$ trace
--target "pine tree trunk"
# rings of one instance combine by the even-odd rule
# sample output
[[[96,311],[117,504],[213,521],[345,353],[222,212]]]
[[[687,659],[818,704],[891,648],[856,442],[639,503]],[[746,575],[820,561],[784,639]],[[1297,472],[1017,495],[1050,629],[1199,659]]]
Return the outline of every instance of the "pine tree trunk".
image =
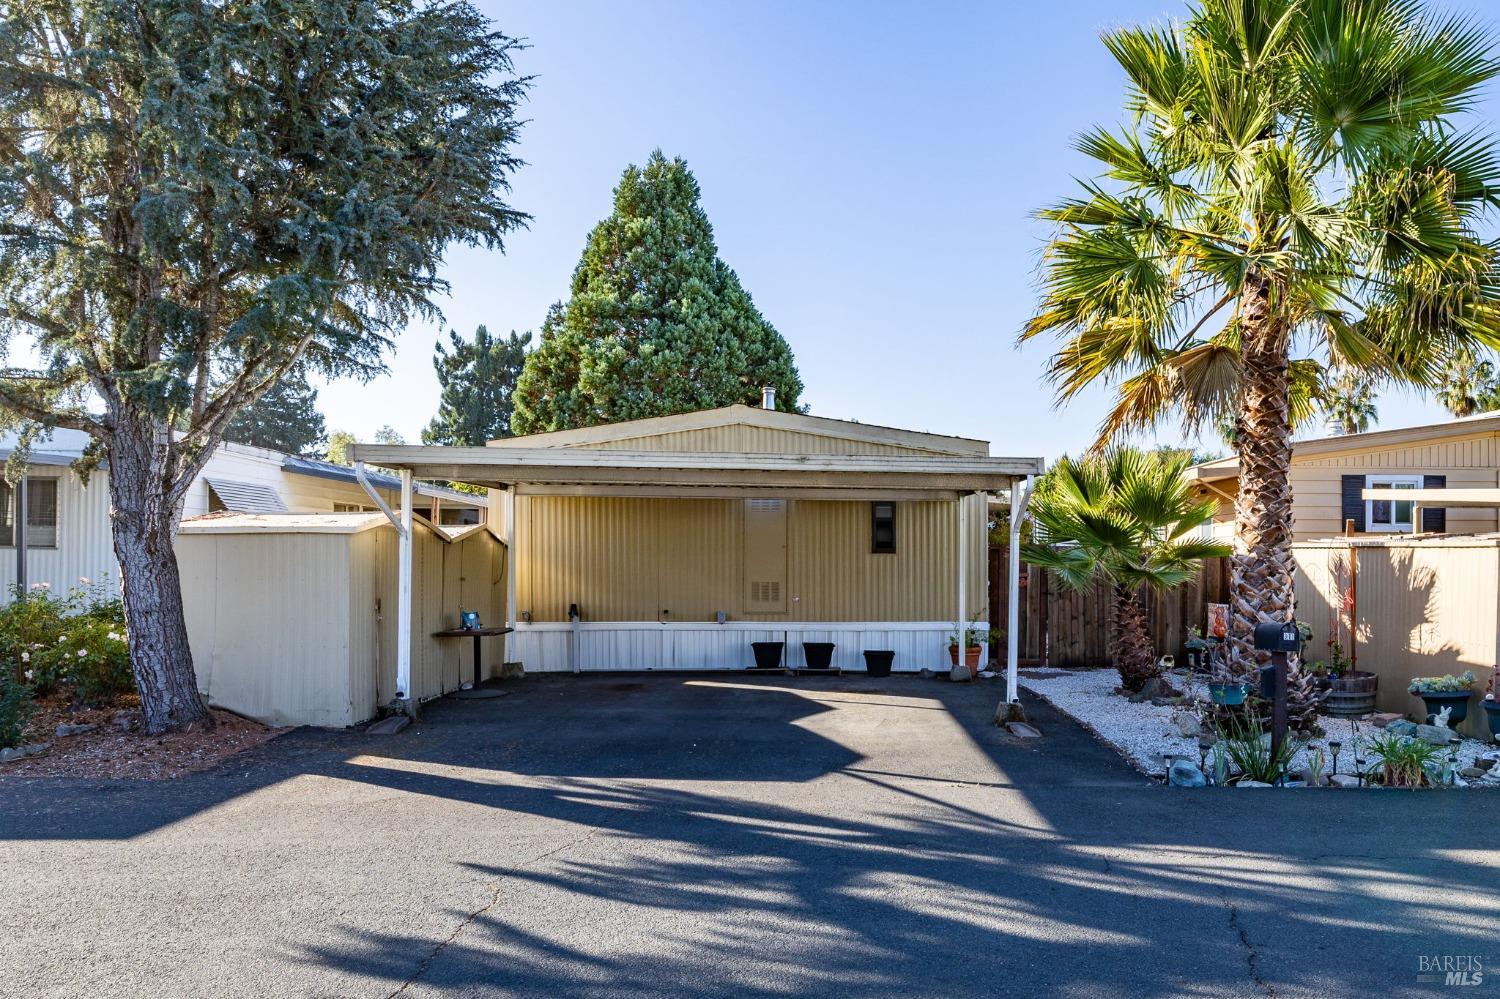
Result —
[[[1127,691],[1138,692],[1157,672],[1154,651],[1151,641],[1145,613],[1138,593],[1128,587],[1116,584],[1113,588],[1113,658],[1123,686]]]
[[[211,728],[214,720],[198,691],[187,635],[174,539],[181,515],[181,502],[173,503],[169,495],[170,474],[163,462],[166,429],[155,426],[149,417],[114,409],[114,432],[110,441],[108,478],[112,507],[111,515],[114,550],[120,565],[124,607],[133,673],[141,701],[147,733],[155,734],[187,728]]]
[[[1273,312],[1273,288],[1267,278],[1253,272],[1246,280],[1239,303],[1242,360],[1241,395],[1237,433],[1239,468],[1234,549],[1231,559],[1231,607],[1230,638],[1232,668],[1242,676],[1267,656],[1253,651],[1253,627],[1258,623],[1292,621],[1294,614],[1292,539],[1292,492],[1289,480],[1291,453],[1289,330],[1285,322]]]

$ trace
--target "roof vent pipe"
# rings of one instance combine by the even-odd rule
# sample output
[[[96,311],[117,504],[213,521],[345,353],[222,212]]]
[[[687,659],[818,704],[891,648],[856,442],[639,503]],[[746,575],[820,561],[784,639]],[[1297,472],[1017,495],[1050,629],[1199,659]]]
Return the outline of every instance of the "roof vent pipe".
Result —
[[[762,387],[762,393],[761,408],[768,410],[775,410],[775,387],[772,385],[766,385]]]

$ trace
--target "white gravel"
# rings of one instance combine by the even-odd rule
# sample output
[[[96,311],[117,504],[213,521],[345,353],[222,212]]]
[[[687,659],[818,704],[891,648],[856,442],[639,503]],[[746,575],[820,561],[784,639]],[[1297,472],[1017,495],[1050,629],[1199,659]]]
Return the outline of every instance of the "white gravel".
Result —
[[[1197,763],[1201,756],[1197,737],[1181,737],[1171,720],[1174,712],[1188,709],[1133,702],[1115,692],[1120,678],[1114,669],[1020,671],[1019,684],[1088,728],[1145,774],[1164,778],[1168,767],[1167,757],[1186,757]],[[1325,747],[1325,772],[1331,769],[1331,755],[1326,748],[1327,741],[1340,740],[1339,773],[1354,772],[1356,724],[1349,720],[1324,717],[1319,720],[1327,735],[1313,741]],[[1471,766],[1475,757],[1494,750],[1495,746],[1466,737],[1458,749],[1458,769]],[[1381,731],[1367,723],[1358,725],[1358,736],[1367,741]],[[1185,676],[1179,673],[1168,678],[1177,689],[1190,689]],[[1304,766],[1308,757],[1304,750],[1295,756],[1291,769],[1294,773]],[[1195,693],[1206,701],[1207,695],[1200,683]],[[1494,784],[1493,778],[1482,783]]]

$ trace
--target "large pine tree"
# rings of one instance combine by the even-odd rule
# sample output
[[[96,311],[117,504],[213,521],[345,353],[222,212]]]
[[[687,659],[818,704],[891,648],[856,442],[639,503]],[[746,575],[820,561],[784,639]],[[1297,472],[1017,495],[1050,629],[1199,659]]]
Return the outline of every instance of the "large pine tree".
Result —
[[[325,421],[317,405],[318,392],[300,375],[291,375],[277,383],[256,401],[239,412],[224,431],[224,440],[300,455],[310,455],[322,449],[327,439]]]
[[[441,388],[439,412],[422,432],[423,444],[457,446],[482,446],[489,440],[510,435],[514,393],[531,339],[531,333],[518,335],[514,331],[507,337],[492,337],[485,325],[479,325],[471,342],[454,331],[449,332],[451,346],[446,350],[440,340],[435,346],[433,363]]]
[[[737,403],[758,403],[763,384],[776,387],[778,409],[796,410],[802,387],[790,347],[758,310],[734,273],[718,256],[711,226],[699,203],[700,188],[682,158],[667,159],[657,150],[643,169],[630,165],[614,193],[614,211],[594,228],[572,280],[570,301],[553,306],[542,327],[539,346],[528,355],[515,392],[512,430],[519,435],[673,414]]]

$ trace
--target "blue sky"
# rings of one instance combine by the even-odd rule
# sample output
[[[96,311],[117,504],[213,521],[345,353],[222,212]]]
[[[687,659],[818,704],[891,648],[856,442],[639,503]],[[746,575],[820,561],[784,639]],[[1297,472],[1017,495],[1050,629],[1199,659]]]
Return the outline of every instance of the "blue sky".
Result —
[[[1086,446],[1106,405],[1102,391],[1055,411],[1044,373],[1047,345],[1016,346],[1016,334],[1034,306],[1036,266],[1045,231],[1029,213],[1073,191],[1073,178],[1091,171],[1069,140],[1089,124],[1119,121],[1123,80],[1097,38],[1107,26],[1173,18],[1185,8],[1178,0],[1065,0],[1036,4],[964,4],[648,2],[554,2],[480,3],[503,32],[530,40],[517,68],[536,77],[520,151],[529,164],[515,177],[513,204],[535,218],[500,254],[454,249],[444,270],[453,294],[442,304],[448,324],[468,334],[478,322],[500,331],[537,329],[549,303],[564,297],[588,230],[610,210],[612,190],[626,164],[643,162],[654,147],[686,159],[700,182],[722,255],[794,350],[814,414],[991,439],[995,453],[1054,456]],[[363,440],[388,422],[413,442],[435,409],[438,389],[430,361],[436,326],[420,326],[402,335],[389,375],[369,383],[325,386],[320,397],[331,428],[351,429]],[[1379,401],[1381,424],[1396,427],[1443,418],[1442,409],[1424,399],[1388,391]],[[1457,8],[1490,12],[1478,1]]]

